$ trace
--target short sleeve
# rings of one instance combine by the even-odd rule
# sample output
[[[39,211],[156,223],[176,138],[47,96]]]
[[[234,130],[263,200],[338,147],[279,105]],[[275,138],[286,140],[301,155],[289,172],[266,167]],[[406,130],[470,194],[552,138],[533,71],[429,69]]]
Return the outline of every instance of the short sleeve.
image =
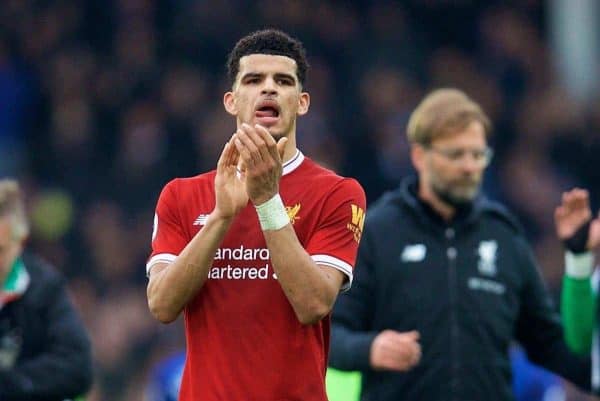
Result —
[[[350,288],[352,282],[354,266],[358,247],[362,233],[365,219],[366,199],[364,191],[358,182],[352,179],[344,179],[333,188],[324,204],[316,232],[311,237],[305,248],[315,263],[335,268],[343,272],[348,278],[341,290],[346,290]]]
[[[165,186],[160,195],[155,212],[154,219],[152,237],[152,252],[146,266],[146,273],[148,274],[153,265],[157,263],[171,263],[187,244],[187,240],[182,227],[177,206],[176,187],[176,180],[170,182]]]

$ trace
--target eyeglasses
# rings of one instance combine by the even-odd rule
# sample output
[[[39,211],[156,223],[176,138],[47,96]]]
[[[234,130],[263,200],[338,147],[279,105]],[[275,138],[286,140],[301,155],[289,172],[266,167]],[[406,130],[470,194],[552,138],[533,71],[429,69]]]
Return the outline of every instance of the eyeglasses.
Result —
[[[492,148],[488,147],[481,149],[445,149],[437,148],[430,146],[424,146],[427,150],[438,154],[445,158],[449,161],[453,163],[457,163],[464,159],[466,155],[470,155],[475,162],[485,167],[489,165],[493,157],[494,153]]]

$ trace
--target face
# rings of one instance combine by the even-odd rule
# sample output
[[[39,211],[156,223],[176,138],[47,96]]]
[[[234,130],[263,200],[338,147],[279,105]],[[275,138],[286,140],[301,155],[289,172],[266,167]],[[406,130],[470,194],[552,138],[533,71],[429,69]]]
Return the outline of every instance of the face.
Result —
[[[479,192],[484,171],[491,158],[491,151],[487,146],[484,126],[479,121],[473,121],[467,128],[453,135],[446,136],[436,139],[428,147],[421,147],[418,165],[417,167],[422,184],[428,186],[430,191],[435,194],[438,198],[451,206],[457,206],[471,202]]]
[[[14,238],[14,231],[12,222],[9,217],[3,216],[5,217],[0,217],[0,283],[2,282],[10,270],[14,261],[20,254],[22,250],[22,242]]]
[[[252,125],[259,124],[266,127],[275,138],[286,136],[295,133],[296,121],[297,116],[305,114],[308,110],[309,104],[309,94],[301,91],[301,87],[296,74],[297,66],[294,60],[285,56],[258,54],[252,54],[241,58],[239,62],[239,71],[232,91],[224,94],[224,104],[227,111],[231,114],[236,116],[238,127],[243,123]]]

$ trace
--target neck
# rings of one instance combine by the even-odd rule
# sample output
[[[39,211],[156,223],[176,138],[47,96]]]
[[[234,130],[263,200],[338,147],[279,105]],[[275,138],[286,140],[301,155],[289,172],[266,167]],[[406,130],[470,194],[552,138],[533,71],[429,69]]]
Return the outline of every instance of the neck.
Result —
[[[445,221],[449,221],[453,218],[456,213],[456,209],[452,206],[443,201],[426,185],[421,182],[419,183],[418,194],[419,198],[431,206],[431,208],[439,214]]]
[[[283,152],[283,157],[281,161],[285,164],[286,163],[292,159],[296,154],[296,144],[293,144],[293,145],[288,142],[285,147],[285,149]]]
[[[286,144],[285,147],[282,159],[282,162],[285,163],[293,158],[296,153],[297,150],[296,145],[295,135],[290,135]]]

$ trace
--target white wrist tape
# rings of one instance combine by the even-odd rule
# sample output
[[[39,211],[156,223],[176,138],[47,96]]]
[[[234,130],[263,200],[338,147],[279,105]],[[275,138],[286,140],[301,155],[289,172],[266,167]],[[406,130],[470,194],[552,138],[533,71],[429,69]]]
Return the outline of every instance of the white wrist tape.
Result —
[[[581,279],[590,277],[592,274],[594,266],[594,256],[592,252],[586,252],[579,254],[575,254],[569,251],[565,251],[565,271],[567,276],[572,278]]]
[[[272,230],[278,230],[287,225],[290,221],[281,198],[278,193],[269,200],[260,205],[255,206],[258,216],[261,228],[263,231]]]

